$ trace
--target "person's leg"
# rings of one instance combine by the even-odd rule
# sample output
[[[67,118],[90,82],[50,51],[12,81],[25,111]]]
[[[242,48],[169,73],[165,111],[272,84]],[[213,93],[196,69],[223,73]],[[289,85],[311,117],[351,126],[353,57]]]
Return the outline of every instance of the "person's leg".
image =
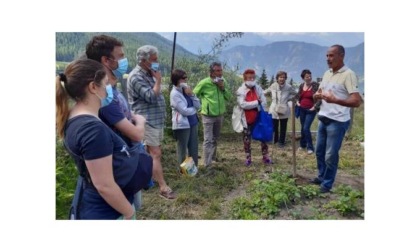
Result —
[[[178,165],[179,165],[184,161],[187,156],[187,150],[189,135],[189,129],[177,129],[179,130],[174,130],[174,134],[176,135],[177,143],[177,153]]]
[[[286,119],[280,119],[280,131],[279,144],[280,146],[284,146],[285,144],[285,140],[286,136],[287,126],[288,118],[284,118]]]
[[[146,124],[145,129],[145,133],[144,142],[146,146],[146,149],[151,156],[153,160],[153,179],[158,182],[161,194],[161,195],[168,199],[174,199],[175,195],[169,187],[164,179],[162,166],[161,161],[161,154],[162,156],[161,147],[161,143],[163,139],[163,129],[156,129],[151,127]]]
[[[306,116],[305,122],[303,125],[304,132],[308,151],[314,151],[314,146],[313,146],[311,130],[311,126],[314,120],[316,113],[315,111],[307,111],[305,118]]]
[[[198,165],[198,124],[190,127],[189,131],[188,150],[188,155],[192,157],[197,167]]]
[[[350,120],[346,122],[340,122],[334,121],[330,123],[326,128],[327,139],[326,144],[326,152],[325,159],[326,169],[324,177],[321,186],[328,190],[332,188],[336,175],[338,167],[339,157],[339,151],[341,147],[345,134],[350,124]]]
[[[307,146],[306,131],[305,133],[304,128],[306,117],[306,109],[300,108],[300,115],[299,117],[301,126],[301,130],[300,147],[302,148],[306,148]]]
[[[266,142],[261,141],[261,145],[262,159],[265,164],[271,164],[273,163],[269,155],[269,153],[268,146]]]
[[[243,133],[243,142],[245,154],[246,159],[245,164],[247,166],[249,166],[250,165],[252,161],[251,154],[251,130],[248,126],[248,128],[244,128]]]
[[[203,147],[203,152],[204,162],[203,162],[205,167],[209,167],[211,165],[213,153],[214,152],[213,141],[214,136],[213,135],[214,129],[213,131],[214,122],[213,117],[209,117],[204,115],[202,116],[203,126],[203,132],[204,136]]]
[[[214,118],[213,131],[213,139],[212,144],[214,148],[212,155],[212,160],[217,161],[218,161],[217,154],[217,144],[218,140],[220,137],[221,130],[223,122],[223,116],[219,116]]]
[[[273,128],[274,138],[274,142],[273,142],[274,144],[278,143],[278,139],[279,137],[278,133],[279,123],[279,119],[274,119],[272,120],[273,122]]]
[[[318,170],[318,181],[322,181],[325,173],[326,166],[325,162],[326,144],[327,139],[326,126],[322,121],[319,121],[317,134],[316,149],[317,166]]]

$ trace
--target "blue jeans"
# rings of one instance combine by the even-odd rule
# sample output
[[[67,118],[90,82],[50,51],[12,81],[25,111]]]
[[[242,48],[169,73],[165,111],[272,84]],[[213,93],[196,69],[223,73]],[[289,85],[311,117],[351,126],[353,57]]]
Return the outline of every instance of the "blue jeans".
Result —
[[[331,189],[335,180],[336,175],[338,167],[339,157],[339,151],[341,147],[345,134],[350,124],[350,120],[343,122],[336,121],[325,117],[319,117],[319,122],[317,136],[316,149],[316,153],[318,172],[318,178],[322,181],[321,186],[327,189]]]
[[[309,150],[314,150],[312,139],[311,130],[311,126],[314,120],[316,113],[316,111],[310,111],[309,109],[305,109],[301,107],[300,108],[300,114],[301,132],[300,147],[305,148]]]

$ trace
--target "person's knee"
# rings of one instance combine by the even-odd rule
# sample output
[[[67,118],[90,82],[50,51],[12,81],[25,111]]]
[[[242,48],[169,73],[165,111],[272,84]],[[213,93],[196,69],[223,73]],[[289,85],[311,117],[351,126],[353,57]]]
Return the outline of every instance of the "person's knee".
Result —
[[[160,146],[148,146],[148,150],[150,155],[151,155],[153,159],[160,159],[162,154]]]

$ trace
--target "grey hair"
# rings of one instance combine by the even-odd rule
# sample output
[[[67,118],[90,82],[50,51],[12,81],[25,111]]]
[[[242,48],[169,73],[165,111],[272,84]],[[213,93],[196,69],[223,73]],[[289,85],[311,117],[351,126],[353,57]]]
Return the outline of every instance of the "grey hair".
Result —
[[[150,59],[151,54],[152,55],[158,54],[158,50],[156,47],[149,45],[145,45],[137,49],[136,58],[137,56],[137,61],[139,64],[142,60],[146,60]]]
[[[216,61],[214,63],[213,61],[210,65],[209,69],[210,73],[214,72],[214,67],[217,66],[222,67],[222,64],[220,62]]]

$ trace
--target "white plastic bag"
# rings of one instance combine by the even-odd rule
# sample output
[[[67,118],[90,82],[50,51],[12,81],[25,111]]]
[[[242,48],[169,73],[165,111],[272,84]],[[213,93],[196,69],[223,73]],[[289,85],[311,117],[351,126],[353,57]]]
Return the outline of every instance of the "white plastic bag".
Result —
[[[233,130],[238,133],[239,133],[243,132],[243,128],[244,130],[241,120],[242,120],[242,116],[243,110],[238,107],[240,106],[236,105],[235,105],[233,109],[232,118],[232,124]]]

